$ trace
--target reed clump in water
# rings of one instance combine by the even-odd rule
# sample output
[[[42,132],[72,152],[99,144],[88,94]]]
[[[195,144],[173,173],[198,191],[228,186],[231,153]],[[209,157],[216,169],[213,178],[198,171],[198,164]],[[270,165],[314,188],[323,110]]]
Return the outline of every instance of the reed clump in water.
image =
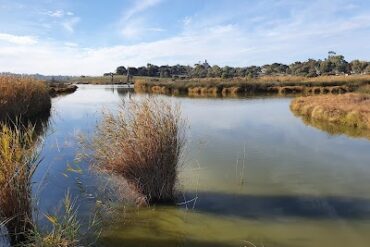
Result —
[[[1,123],[0,126],[0,218],[7,220],[6,226],[11,238],[12,243],[25,240],[25,235],[32,227],[32,211],[31,178],[38,164],[37,148],[34,127],[18,127],[14,126],[10,127]]]
[[[51,101],[49,93],[49,88],[46,83],[27,77],[22,77],[0,76],[0,120],[12,119],[13,120],[20,116],[24,119],[36,118],[41,115],[45,115],[50,113],[51,105]]]
[[[184,120],[181,116],[180,108],[164,100],[152,97],[148,97],[144,99],[132,99],[122,105],[117,115],[110,113],[104,113],[102,122],[98,125],[97,130],[91,145],[96,166],[99,170],[123,177],[139,194],[143,196],[146,204],[172,201],[175,196],[175,188],[177,177],[177,171],[181,158],[185,143],[185,130],[186,124]]]
[[[302,97],[297,98],[292,101],[291,106],[292,111],[307,118],[346,126],[363,129],[370,129],[370,96],[365,94],[349,93],[350,94],[338,95],[325,95]]]

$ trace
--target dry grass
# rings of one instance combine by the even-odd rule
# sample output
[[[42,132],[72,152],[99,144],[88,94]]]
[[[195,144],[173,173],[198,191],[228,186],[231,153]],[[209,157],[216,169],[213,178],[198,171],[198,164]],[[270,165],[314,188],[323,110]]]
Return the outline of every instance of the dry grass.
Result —
[[[7,226],[11,238],[13,242],[25,240],[24,234],[32,228],[31,186],[31,178],[38,164],[38,158],[36,148],[35,132],[33,127],[24,127],[20,128],[14,127],[10,128],[4,124],[0,124],[0,218],[8,219],[6,226]]]
[[[357,92],[365,94],[370,94],[370,85],[364,85],[360,87],[359,88],[357,91]]]
[[[51,100],[49,94],[49,89],[46,83],[31,78],[13,77],[4,76],[0,78],[0,120],[13,119],[20,117],[24,119],[34,118],[40,115],[44,115],[50,113],[51,104]]]
[[[135,80],[135,91],[139,92],[143,91],[157,93],[172,92],[176,89],[176,92],[195,94],[197,91],[213,89],[219,94],[224,90],[224,94],[232,89],[238,88],[239,93],[241,92],[256,93],[264,92],[279,93],[296,93],[296,89],[300,88],[299,93],[310,93],[314,87],[319,88],[319,93],[329,93],[333,87],[344,87],[348,91],[352,91],[363,85],[366,85],[370,83],[370,75],[354,76],[322,76],[314,78],[301,77],[297,76],[264,76],[257,78],[232,78],[228,79],[216,78],[191,79],[181,80],[162,79],[152,78],[142,78]],[[153,90],[153,89],[161,88],[161,91]],[[291,90],[293,86],[295,88]],[[337,93],[341,93],[342,90]]]
[[[325,121],[350,127],[366,129],[370,129],[370,95],[351,93],[350,94],[338,95],[326,95],[302,97],[292,100],[291,107],[292,111],[302,116],[316,120]]]
[[[117,115],[106,112],[101,123],[98,125],[96,133],[90,146],[93,152],[94,160],[96,166],[98,170],[122,177],[142,196],[139,204],[172,201],[175,195],[175,186],[177,178],[177,170],[185,143],[185,129],[186,123],[181,117],[180,107],[174,106],[169,102],[156,98],[149,97],[141,100],[132,99],[128,102],[123,103]]]

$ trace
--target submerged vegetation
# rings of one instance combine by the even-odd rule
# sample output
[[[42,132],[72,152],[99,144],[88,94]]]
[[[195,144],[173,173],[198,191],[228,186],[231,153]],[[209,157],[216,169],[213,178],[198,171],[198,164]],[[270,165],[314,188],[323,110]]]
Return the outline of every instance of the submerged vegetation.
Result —
[[[13,120],[17,118],[29,119],[36,118],[42,115],[50,115],[51,101],[49,93],[49,88],[46,83],[31,78],[13,77],[4,76],[0,78],[0,120],[5,120],[9,119]]]
[[[352,94],[338,95],[326,95],[302,97],[292,100],[291,107],[292,111],[309,119],[317,120],[360,129],[370,129],[370,96],[365,94],[351,93]]]
[[[92,143],[88,146],[92,149],[95,165],[98,170],[122,177],[133,189],[141,195],[140,201],[135,201],[139,204],[147,204],[151,203],[172,201],[175,196],[175,188],[177,177],[177,169],[181,160],[181,156],[185,143],[185,130],[186,122],[182,119],[179,107],[173,105],[169,102],[160,99],[148,97],[142,100],[133,99],[123,104],[120,109],[117,115],[108,112],[104,113],[103,120],[97,127],[96,135],[93,138]]]

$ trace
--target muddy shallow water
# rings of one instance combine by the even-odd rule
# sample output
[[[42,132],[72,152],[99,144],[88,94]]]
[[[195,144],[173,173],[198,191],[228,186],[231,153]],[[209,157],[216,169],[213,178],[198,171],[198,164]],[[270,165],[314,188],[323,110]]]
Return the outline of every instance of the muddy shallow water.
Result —
[[[200,98],[172,97],[173,101],[181,104],[183,114],[190,124],[189,140],[184,163],[179,172],[179,197],[177,206],[157,206],[147,209],[118,206],[117,211],[122,211],[122,218],[117,218],[116,222],[105,222],[99,246],[250,246],[248,240],[258,246],[369,246],[370,238],[370,142],[364,138],[355,138],[342,135],[334,135],[306,124],[291,112],[289,106],[291,98],[256,97],[242,98]],[[53,99],[53,110],[42,154],[43,160],[34,178],[34,191],[39,194],[41,213],[56,210],[68,187],[81,201],[81,218],[88,216],[97,192],[97,178],[88,171],[88,164],[74,162],[78,147],[75,137],[81,133],[92,133],[103,108],[114,110],[122,99],[134,95],[126,89],[119,86],[103,86],[81,85],[74,94]]]

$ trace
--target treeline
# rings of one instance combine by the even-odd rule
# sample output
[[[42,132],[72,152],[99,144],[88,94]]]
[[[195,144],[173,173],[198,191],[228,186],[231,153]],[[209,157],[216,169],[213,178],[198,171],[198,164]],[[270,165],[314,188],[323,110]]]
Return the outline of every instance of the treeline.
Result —
[[[329,52],[328,57],[323,60],[310,59],[303,62],[296,62],[289,65],[278,63],[268,64],[261,66],[237,67],[233,67],[227,66],[221,67],[217,65],[210,66],[207,62],[195,64],[194,66],[177,65],[171,66],[166,65],[160,66],[149,64],[147,66],[137,67],[130,67],[126,68],[122,66],[117,67],[115,74],[122,75],[159,77],[164,78],[204,78],[208,77],[215,78],[222,78],[245,77],[255,78],[260,76],[269,75],[290,75],[310,77],[316,77],[322,75],[361,74],[370,74],[370,62],[357,60],[347,62],[342,55],[338,55],[334,52]],[[107,73],[103,76],[108,76],[113,75],[113,73]]]
[[[67,81],[75,77],[71,76],[57,75],[47,76],[39,74],[19,74],[7,72],[2,72],[1,71],[0,76],[14,77],[19,78],[32,78],[37,80],[48,81]]]

